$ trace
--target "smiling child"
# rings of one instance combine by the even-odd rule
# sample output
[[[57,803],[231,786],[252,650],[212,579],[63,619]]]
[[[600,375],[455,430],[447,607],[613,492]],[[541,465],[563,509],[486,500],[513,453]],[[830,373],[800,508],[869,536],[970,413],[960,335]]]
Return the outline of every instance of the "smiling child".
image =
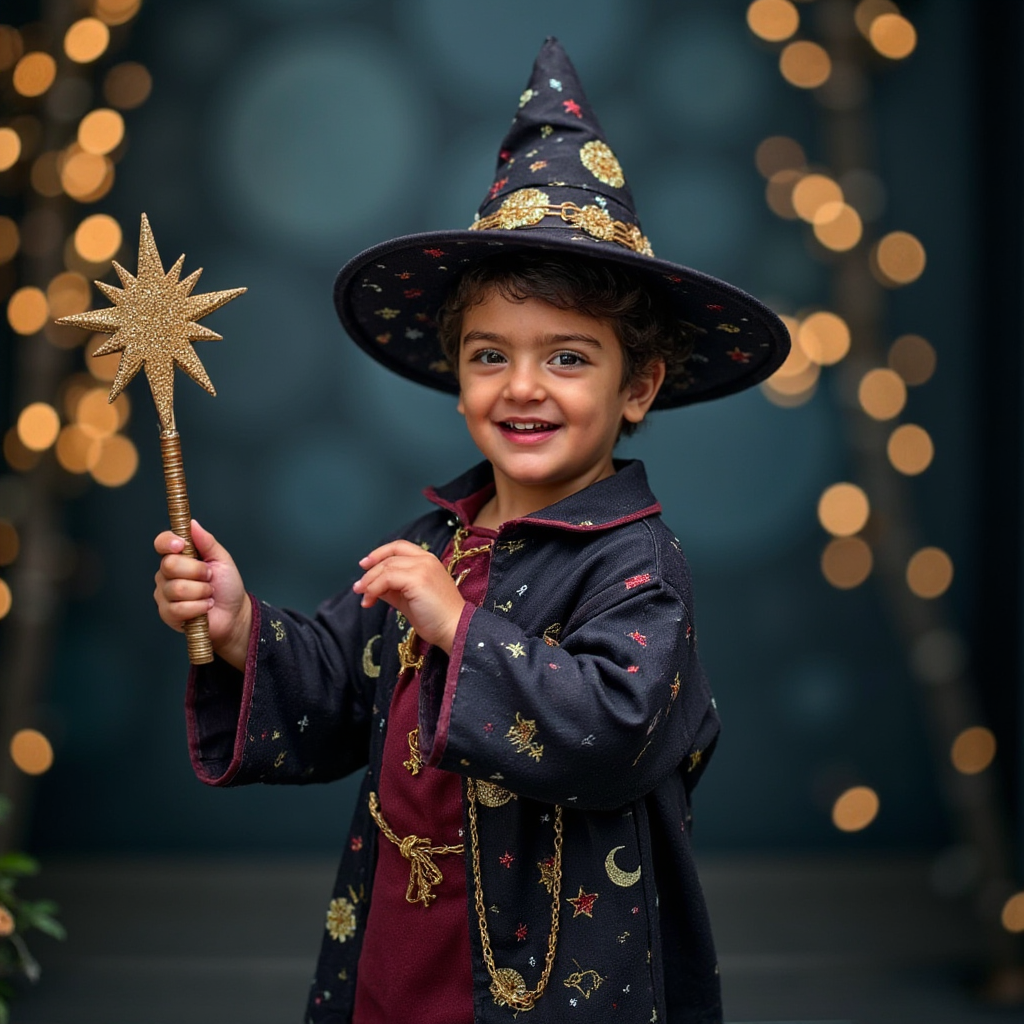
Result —
[[[425,492],[436,508],[363,557],[358,578],[309,618],[248,596],[228,551],[196,523],[192,535],[204,562],[183,557],[177,536],[161,533],[155,596],[162,619],[174,628],[206,611],[217,660],[190,677],[187,702],[190,750],[198,777],[212,785],[324,782],[361,770],[362,787],[326,917],[323,945],[306,1015],[310,1024],[463,1024],[510,1021],[527,1009],[533,1021],[720,1022],[718,973],[707,915],[690,848],[691,794],[718,738],[718,718],[697,655],[690,577],[679,543],[663,522],[640,463],[614,460],[616,439],[635,430],[649,411],[727,395],[764,379],[785,359],[789,336],[773,313],[731,285],[654,257],[639,227],[628,188],[563,50],[547,41],[500,154],[496,179],[471,229],[392,239],[356,257],[340,272],[334,295],[342,322],[358,345],[395,372],[452,394],[484,461],[449,485]]]

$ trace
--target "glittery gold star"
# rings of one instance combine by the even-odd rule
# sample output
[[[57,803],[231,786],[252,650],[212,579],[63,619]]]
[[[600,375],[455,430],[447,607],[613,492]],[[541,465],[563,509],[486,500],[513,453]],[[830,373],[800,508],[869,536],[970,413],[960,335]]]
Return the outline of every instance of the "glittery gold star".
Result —
[[[184,255],[165,273],[147,217],[143,213],[141,222],[137,277],[114,261],[113,266],[124,287],[119,288],[97,280],[96,287],[114,304],[110,308],[90,311],[61,318],[58,322],[113,335],[93,353],[98,356],[120,351],[122,355],[109,397],[112,402],[140,369],[145,368],[163,431],[174,431],[173,395],[174,363],[178,364],[199,384],[212,394],[216,392],[203,365],[192,347],[193,341],[220,340],[222,336],[195,322],[246,291],[242,288],[192,295],[192,291],[202,272],[201,268],[179,281]]]

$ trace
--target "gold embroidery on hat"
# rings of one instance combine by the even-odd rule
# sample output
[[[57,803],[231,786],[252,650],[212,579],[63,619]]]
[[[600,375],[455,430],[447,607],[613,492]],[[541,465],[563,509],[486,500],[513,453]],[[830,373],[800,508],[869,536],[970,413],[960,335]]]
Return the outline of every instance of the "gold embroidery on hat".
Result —
[[[549,196],[538,188],[519,189],[506,197],[497,211],[485,217],[479,218],[470,226],[469,230],[513,229],[536,226],[547,216],[559,216],[565,223],[581,229],[597,240],[614,242],[640,254],[653,257],[654,253],[647,239],[637,226],[613,219],[607,212],[597,205],[587,205],[582,208],[571,202],[551,205]]]
[[[592,140],[584,145],[580,151],[580,158],[584,166],[601,182],[620,189],[625,183],[623,172],[620,164],[613,152],[607,144],[599,140]]]

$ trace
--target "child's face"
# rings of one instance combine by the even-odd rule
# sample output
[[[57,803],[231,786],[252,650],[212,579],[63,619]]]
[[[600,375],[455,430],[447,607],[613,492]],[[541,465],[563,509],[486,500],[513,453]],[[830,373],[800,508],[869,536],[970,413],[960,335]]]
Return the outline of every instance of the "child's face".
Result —
[[[572,310],[562,310],[536,298],[513,302],[492,288],[482,301],[466,309],[462,323],[459,369],[461,391],[458,409],[465,417],[472,439],[494,468],[498,497],[522,514],[544,507],[614,473],[612,453],[622,419],[640,422],[654,398],[665,372],[660,364],[653,376],[622,388],[623,357],[620,343],[610,323]]]

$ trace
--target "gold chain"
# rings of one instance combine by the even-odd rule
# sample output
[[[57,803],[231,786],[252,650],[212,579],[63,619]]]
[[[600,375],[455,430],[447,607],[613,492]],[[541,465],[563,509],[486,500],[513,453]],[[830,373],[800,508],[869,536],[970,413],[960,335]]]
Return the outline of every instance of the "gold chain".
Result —
[[[376,793],[370,791],[368,801],[371,816],[384,836],[400,849],[401,856],[410,862],[410,876],[406,894],[406,901],[412,903],[422,902],[426,909],[437,896],[430,890],[443,881],[443,875],[432,860],[433,855],[464,853],[464,844],[432,846],[430,838],[422,838],[412,834],[403,839],[398,837],[383,818]]]
[[[464,550],[461,545],[471,531],[466,527],[459,527],[452,540],[452,554],[446,568],[451,578],[455,578],[454,568],[464,559],[488,551],[491,547],[491,542]],[[417,636],[414,628],[410,628],[404,640],[398,643],[398,651],[400,663],[400,672],[409,669],[419,671],[423,668],[425,654],[415,655]],[[466,577],[463,573],[457,581],[456,586]]]
[[[483,893],[478,834],[476,781],[467,777],[468,814],[470,829],[472,867],[475,893],[475,907],[478,919],[484,961],[492,981],[490,991],[497,1004],[511,1007],[518,1011],[531,1010],[546,989],[553,967],[557,944],[559,921],[563,835],[563,812],[560,806],[555,807],[554,831],[555,835],[553,868],[551,925],[543,970],[536,988],[529,991],[521,974],[512,968],[496,968],[489,936]]]

